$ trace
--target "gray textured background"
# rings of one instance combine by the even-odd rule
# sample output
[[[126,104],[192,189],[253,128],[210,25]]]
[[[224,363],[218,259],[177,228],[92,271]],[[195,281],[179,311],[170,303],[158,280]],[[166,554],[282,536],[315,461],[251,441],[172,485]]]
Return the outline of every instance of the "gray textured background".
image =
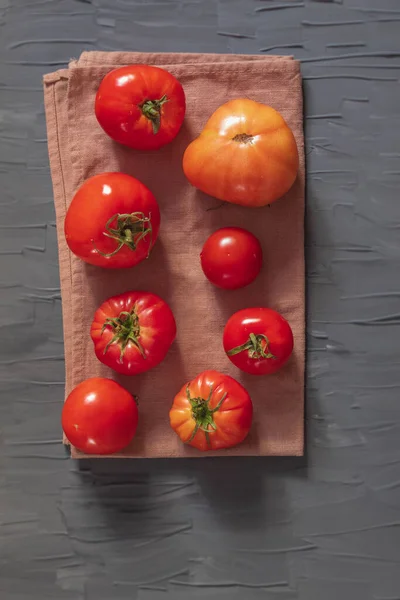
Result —
[[[399,178],[400,174],[400,0],[281,0],[159,0],[155,2],[120,0],[0,0],[0,263],[0,381],[0,597],[5,600],[228,600],[398,600],[400,596],[400,342]],[[116,49],[292,54],[303,60],[308,164],[307,230],[308,296],[307,458],[303,460],[107,461],[78,466],[65,457],[59,423],[63,392],[64,366],[55,223],[45,135],[41,75],[62,66],[84,49]]]

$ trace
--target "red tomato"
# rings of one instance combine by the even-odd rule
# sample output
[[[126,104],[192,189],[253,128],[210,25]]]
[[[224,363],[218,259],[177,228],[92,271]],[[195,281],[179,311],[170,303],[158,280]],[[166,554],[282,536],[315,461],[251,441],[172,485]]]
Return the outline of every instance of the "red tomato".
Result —
[[[102,81],[97,92],[95,103],[95,114],[100,125],[109,136],[117,142],[139,150],[150,150],[157,149],[171,142],[177,135],[182,125],[185,114],[185,96],[182,86],[176,78],[166,70],[153,66],[138,64],[118,68],[109,72]]]
[[[140,291],[131,291],[110,298],[101,305],[95,314],[90,333],[94,344],[96,357],[103,363],[118,372],[127,375],[135,375],[146,371],[158,365],[165,357],[176,335],[176,323],[172,312],[167,303],[154,294]]]
[[[113,268],[132,267],[147,258],[156,241],[160,225],[160,213],[158,205],[151,191],[138,180],[126,174],[120,173],[103,173],[87,179],[76,193],[67,211],[65,222],[65,237],[70,250],[85,262],[102,267]]]
[[[131,394],[120,385],[111,379],[97,377],[88,379],[76,386],[66,399],[62,413],[62,426],[65,434],[71,444],[79,450],[87,454],[108,455],[121,451],[129,444],[136,432],[138,420],[138,411],[136,403]]]
[[[203,451],[227,448],[238,444],[244,440],[250,429],[252,420],[253,408],[251,399],[247,391],[233,378],[213,370],[209,370],[202,373],[189,383],[184,385],[175,398],[169,414],[171,426],[183,442]]]
[[[249,284],[257,277],[262,265],[262,248],[257,238],[245,229],[234,227],[226,227],[216,231],[206,240],[201,253],[201,266],[206,277],[216,286],[227,289],[235,289],[243,287]]]
[[[223,343],[225,351],[233,364],[245,372],[257,375],[269,374],[277,371],[287,362],[293,351],[293,335],[289,323],[277,312],[268,308],[248,308],[239,311],[230,317],[225,327],[223,335]]]

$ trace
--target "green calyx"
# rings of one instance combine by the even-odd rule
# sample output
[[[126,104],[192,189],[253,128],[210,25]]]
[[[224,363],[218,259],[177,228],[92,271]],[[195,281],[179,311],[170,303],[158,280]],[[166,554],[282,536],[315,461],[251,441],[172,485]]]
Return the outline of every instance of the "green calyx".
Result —
[[[244,351],[248,351],[249,358],[256,360],[263,359],[276,359],[276,357],[270,352],[269,347],[269,342],[268,338],[264,335],[251,333],[248,340],[243,344],[232,349],[227,352],[227,356],[233,356],[238,354]]]
[[[120,345],[120,357],[119,362],[122,363],[126,348],[129,342],[133,343],[139,351],[142,357],[146,359],[145,351],[139,340],[140,336],[140,331],[139,318],[134,308],[131,312],[123,311],[117,317],[111,318],[107,318],[104,323],[101,331],[101,335],[107,327],[112,328],[114,334],[111,340],[109,341],[104,349],[103,354],[105,354],[111,345],[116,343]]]
[[[189,386],[187,386],[186,391],[187,398],[191,406],[193,419],[194,419],[196,424],[192,434],[188,441],[191,442],[199,430],[204,431],[208,446],[210,446],[210,441],[209,432],[218,430],[214,419],[214,415],[221,407],[227,396],[226,392],[216,406],[212,410],[209,405],[213,392],[213,390],[211,386],[208,398],[204,399],[200,397],[191,398],[190,393]]]
[[[116,241],[117,243],[115,250],[109,253],[104,253],[96,248],[96,251],[104,257],[111,257],[118,253],[123,246],[127,246],[130,250],[135,251],[140,241],[150,234],[149,255],[151,247],[152,236],[151,213],[148,217],[142,212],[132,212],[134,213],[124,214],[117,213],[110,218],[105,225],[105,231],[102,233],[107,237]]]
[[[161,99],[155,100],[148,100],[142,103],[139,107],[145,117],[151,121],[153,130],[153,134],[157,134],[159,130],[161,123],[161,107],[169,100],[165,94]]]

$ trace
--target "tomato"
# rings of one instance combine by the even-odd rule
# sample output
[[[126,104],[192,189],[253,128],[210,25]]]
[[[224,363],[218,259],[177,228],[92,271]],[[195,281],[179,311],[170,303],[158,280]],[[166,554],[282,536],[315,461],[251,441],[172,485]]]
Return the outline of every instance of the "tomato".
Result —
[[[120,385],[111,379],[96,377],[84,381],[74,388],[65,401],[62,413],[62,426],[65,434],[71,444],[79,450],[87,454],[108,455],[121,451],[129,444],[136,432],[138,421],[138,411],[136,403],[131,394]]]
[[[245,439],[251,427],[253,408],[251,399],[244,387],[231,377],[213,370],[209,370],[202,373],[190,382],[184,385],[175,398],[169,414],[171,427],[175,431],[182,441],[202,451],[223,449],[239,444]]]
[[[285,194],[292,186],[296,178],[299,165],[298,151],[293,133],[281,115],[271,107],[248,99],[236,99],[228,102],[217,109],[208,121],[200,135],[187,147],[183,159],[183,169],[188,180],[200,190],[221,200],[246,206],[259,207],[272,203]]]
[[[110,298],[101,305],[95,313],[90,332],[97,358],[103,363],[117,372],[127,375],[135,375],[151,369],[160,363],[165,357],[176,335],[176,323],[172,312],[167,303],[154,294],[140,291],[131,291]]]
[[[227,227],[218,230],[209,236],[204,245],[201,254],[201,266],[206,277],[217,286],[226,289],[235,289],[243,287],[249,284],[257,277],[262,265],[262,248],[257,238],[251,233],[244,229],[236,227]]]
[[[257,375],[270,374],[279,370],[289,359],[293,350],[293,335],[289,323],[277,312],[268,308],[245,308],[232,315],[226,324],[223,335],[223,344],[225,351],[233,364],[245,372]]]
[[[126,174],[109,172],[97,175],[86,180],[76,193],[67,211],[64,228],[67,243],[71,251],[84,261],[94,265],[110,268],[132,267],[148,257],[156,241],[160,225],[160,213],[158,205],[153,195],[148,188],[138,180]]]
[[[115,141],[135,149],[144,150],[150,150],[157,149],[171,142],[177,135],[182,125],[185,114],[185,95],[182,86],[176,78],[166,70],[153,66],[138,64],[118,68],[111,71],[105,76],[100,85],[95,99],[95,114],[100,125],[107,134]]]

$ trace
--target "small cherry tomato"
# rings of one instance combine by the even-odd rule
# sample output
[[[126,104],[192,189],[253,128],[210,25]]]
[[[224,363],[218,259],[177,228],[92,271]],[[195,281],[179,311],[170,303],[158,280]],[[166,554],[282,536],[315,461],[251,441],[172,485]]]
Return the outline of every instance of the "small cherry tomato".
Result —
[[[251,399],[247,391],[233,378],[213,370],[209,370],[204,372],[187,384],[185,384],[175,398],[169,414],[171,426],[183,442],[202,451],[223,449],[239,444],[245,439],[251,427],[253,408]]]
[[[262,248],[257,238],[247,230],[236,227],[227,227],[218,230],[209,236],[204,245],[201,254],[201,266],[206,277],[217,286],[226,289],[235,289],[243,287],[249,284],[257,277],[262,265]]]
[[[138,180],[126,174],[116,172],[99,174],[86,180],[76,193],[67,211],[64,228],[67,244],[72,252],[87,263],[108,268],[132,267],[147,258],[157,239],[160,225],[160,213],[158,205],[153,195],[148,188]]]
[[[289,323],[277,312],[268,308],[246,308],[233,314],[226,324],[223,335],[223,344],[225,351],[232,363],[244,372],[257,375],[270,374],[279,370],[289,359],[293,350],[293,335]]]
[[[85,380],[73,389],[65,401],[62,413],[62,427],[67,438],[74,447],[86,454],[108,455],[121,451],[129,444],[136,432],[138,421],[138,411],[136,403],[131,394],[120,385],[111,379],[97,377]]]
[[[185,96],[182,86],[174,76],[164,69],[153,66],[138,64],[118,68],[111,71],[105,76],[100,85],[95,99],[95,114],[100,125],[107,134],[115,141],[133,148],[141,150],[150,150],[157,149],[171,142],[177,135],[182,125],[185,114]]]
[[[103,363],[117,372],[127,375],[135,375],[150,370],[161,362],[165,357],[176,335],[176,323],[172,312],[167,303],[155,294],[138,291],[131,291],[110,298],[101,305],[95,314],[90,333],[94,345],[96,357]]]

